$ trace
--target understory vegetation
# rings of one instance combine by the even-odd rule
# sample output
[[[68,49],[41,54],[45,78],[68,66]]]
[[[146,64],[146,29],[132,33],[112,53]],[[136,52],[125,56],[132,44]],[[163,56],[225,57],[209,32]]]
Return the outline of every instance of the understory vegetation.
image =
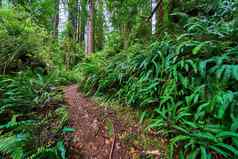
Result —
[[[129,105],[144,110],[143,117],[148,116],[151,122],[147,129],[155,129],[159,134],[164,135],[169,138],[169,158],[175,158],[175,154],[182,158],[200,158],[204,159],[211,158],[236,158],[238,155],[238,136],[237,131],[238,125],[237,110],[238,90],[237,86],[238,74],[238,65],[237,61],[238,53],[237,37],[238,39],[237,3],[229,1],[221,2],[206,12],[204,11],[200,16],[192,17],[184,12],[176,12],[171,15],[180,19],[180,28],[176,28],[182,30],[183,34],[173,33],[165,34],[161,39],[147,46],[140,44],[135,44],[125,50],[113,55],[110,51],[100,52],[88,58],[79,66],[85,78],[81,81],[81,88],[89,94],[105,95],[109,98],[118,100],[123,104]]]
[[[53,71],[54,60],[49,52],[53,50],[49,44],[47,47],[46,43],[51,43],[50,38],[45,31],[34,23],[26,12],[20,12],[10,9],[1,9],[0,12],[0,68],[1,73],[0,78],[0,158],[10,158],[17,159],[28,158],[32,159],[37,158],[43,158],[62,159],[66,158],[66,149],[64,145],[64,135],[67,131],[66,127],[68,123],[69,115],[63,101],[63,92],[58,86],[67,83],[69,77],[64,76],[64,69],[60,70],[58,69]]]
[[[7,157],[8,155],[15,159],[28,158],[65,158],[65,151],[62,133],[64,126],[66,126],[68,119],[68,114],[62,100],[62,94],[58,92],[59,90],[55,89],[54,86],[50,86],[49,80],[39,74],[35,74],[31,72],[19,72],[15,77],[7,76],[1,76],[0,80],[1,108],[0,113],[1,117],[0,124],[1,122],[0,128],[1,132],[0,137],[0,149],[1,157]]]
[[[149,123],[145,131],[152,131],[168,140],[168,153],[167,158],[192,159],[218,159],[223,158],[232,159],[238,158],[238,31],[238,0],[182,0],[178,1],[168,0],[155,1],[158,6],[150,8],[152,1],[130,0],[121,1],[113,0],[99,2],[95,0],[81,1],[71,0],[67,1],[45,0],[34,2],[10,1],[0,1],[0,158],[27,159],[64,159],[70,156],[64,143],[64,135],[74,130],[68,127],[69,114],[63,100],[63,85],[78,83],[81,91],[90,96],[100,96],[109,100],[116,100],[123,106],[133,107],[135,111],[142,111],[141,120]],[[63,31],[59,32],[60,11],[59,6],[67,5],[69,14],[61,19],[68,18]],[[151,30],[153,14],[156,14],[158,24]],[[3,6],[4,2],[9,2],[10,6]],[[89,10],[95,8],[95,14]]]

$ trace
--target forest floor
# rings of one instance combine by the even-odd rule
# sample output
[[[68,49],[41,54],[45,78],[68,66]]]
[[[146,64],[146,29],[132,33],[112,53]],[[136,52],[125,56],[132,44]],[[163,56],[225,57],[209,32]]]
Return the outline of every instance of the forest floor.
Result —
[[[65,136],[66,145],[69,149],[70,153],[70,159],[123,159],[156,158],[164,158],[164,154],[166,149],[166,140],[156,135],[151,131],[145,133],[143,124],[139,124],[138,120],[135,120],[135,114],[128,108],[113,109],[112,107],[99,104],[92,99],[83,95],[78,89],[77,85],[72,85],[65,88],[64,91],[65,102],[67,103],[70,115],[70,122],[69,126],[75,129],[75,131]]]

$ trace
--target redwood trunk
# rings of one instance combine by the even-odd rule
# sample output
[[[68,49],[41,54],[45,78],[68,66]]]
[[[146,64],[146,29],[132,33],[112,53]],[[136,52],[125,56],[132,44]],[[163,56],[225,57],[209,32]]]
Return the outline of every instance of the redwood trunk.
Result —
[[[89,0],[89,6],[88,21],[88,29],[87,42],[88,40],[87,45],[87,54],[89,54],[93,53],[94,49],[94,37],[93,33],[94,31],[93,24],[94,8],[93,0]]]
[[[158,21],[159,25],[161,25],[163,24],[164,15],[163,6],[163,0],[162,1],[159,6],[158,13],[158,19],[159,23]]]

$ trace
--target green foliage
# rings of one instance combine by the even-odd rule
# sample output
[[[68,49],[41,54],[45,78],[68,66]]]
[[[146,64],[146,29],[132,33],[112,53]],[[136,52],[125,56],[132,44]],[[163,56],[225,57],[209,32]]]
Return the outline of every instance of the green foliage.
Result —
[[[64,61],[63,63],[67,69],[71,69],[76,65],[83,59],[84,55],[84,53],[77,42],[74,41],[70,38],[65,38],[61,44],[61,48],[62,48],[61,52],[61,56],[63,56],[63,61]]]
[[[56,0],[42,0],[38,1],[28,0],[2,0],[3,6],[3,7],[8,8],[6,7],[10,8],[10,7],[15,9],[18,8],[25,11],[26,12],[32,17],[33,21],[47,29],[47,31],[51,32],[53,30],[53,26],[52,19],[56,12]]]
[[[4,72],[21,70],[27,66],[32,66],[43,65],[43,67],[52,67],[53,63],[52,62],[51,55],[52,57],[50,45],[47,46],[46,43],[51,43],[48,36],[46,31],[34,23],[31,18],[29,14],[16,8],[14,9],[0,9],[0,64],[0,69],[1,73]]]
[[[60,94],[54,85],[59,84],[63,81],[54,74],[47,76],[43,76],[39,74],[28,71],[26,72],[20,72],[14,76],[1,76],[0,79],[0,141],[0,156],[10,156],[14,159],[33,158],[41,158],[48,157],[61,159],[65,158],[65,150],[63,142],[61,140],[63,127],[67,124],[68,118],[68,113],[64,107],[62,107],[62,97],[58,97]]]
[[[27,135],[25,134],[16,134],[18,135],[1,136],[0,139],[1,142],[0,147],[0,152],[4,154],[10,154],[11,157],[15,159],[19,159],[23,158],[24,154],[24,153],[23,149],[26,143],[27,139]]]
[[[219,157],[224,158],[235,158],[238,156],[237,113],[238,94],[237,79],[238,64],[237,21],[237,2],[231,0],[229,1],[216,1],[216,4],[212,3],[211,9],[206,13],[207,6],[203,5],[202,14],[198,13],[194,17],[190,17],[191,12],[183,13],[174,13],[174,15],[183,16],[183,27],[184,33],[176,35],[166,35],[159,42],[155,42],[145,48],[140,45],[134,45],[118,54],[113,55],[107,52],[103,53],[98,53],[88,58],[79,66],[83,73],[84,79],[80,86],[89,94],[106,95],[110,98],[115,98],[119,100],[124,104],[130,105],[138,108],[142,108],[150,111],[151,123],[147,129],[155,129],[158,133],[162,133],[170,139],[169,150],[169,157],[174,159],[177,155],[181,158],[201,158],[206,159]]]
[[[113,32],[107,35],[106,44],[106,49],[109,49],[107,50],[112,52],[112,53],[116,52],[116,53],[120,52],[123,48],[122,37],[121,38],[120,33],[116,32]]]

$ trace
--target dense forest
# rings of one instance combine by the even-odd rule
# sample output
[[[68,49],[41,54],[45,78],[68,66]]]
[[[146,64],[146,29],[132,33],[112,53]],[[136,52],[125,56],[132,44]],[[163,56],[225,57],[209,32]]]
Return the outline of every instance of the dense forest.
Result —
[[[89,134],[93,131],[90,126],[94,125],[95,116],[100,116],[102,125],[106,125],[109,136],[109,141],[105,140],[102,145],[109,143],[109,152],[85,155],[89,158],[107,159],[141,159],[165,158],[172,159],[238,159],[238,0],[232,0],[0,0],[0,159],[83,159],[87,157],[81,155],[88,145],[93,145],[93,141],[87,141],[83,135],[79,138],[85,145],[73,150],[71,138],[76,134]],[[113,122],[120,123],[116,120],[109,121],[101,113],[108,110],[98,105],[110,105],[106,108],[116,113],[119,109],[125,111],[120,114],[131,116],[130,111],[135,115],[135,121],[125,120],[128,124],[138,125],[143,130],[135,135],[127,135],[126,139],[115,133],[119,129],[130,129],[122,124],[120,128]],[[154,139],[148,142],[153,147],[145,146],[141,149],[130,145],[129,141],[136,142],[135,136],[141,136],[148,133]],[[119,145],[123,139],[125,155],[121,156]],[[104,128],[97,128],[96,135],[104,133]],[[95,152],[104,147],[96,146],[95,150],[88,147]],[[90,99],[97,104],[92,104],[93,109],[86,105],[90,105]],[[79,98],[73,96],[80,92]],[[88,119],[82,118],[85,113]],[[139,155],[132,155],[137,151]]]

